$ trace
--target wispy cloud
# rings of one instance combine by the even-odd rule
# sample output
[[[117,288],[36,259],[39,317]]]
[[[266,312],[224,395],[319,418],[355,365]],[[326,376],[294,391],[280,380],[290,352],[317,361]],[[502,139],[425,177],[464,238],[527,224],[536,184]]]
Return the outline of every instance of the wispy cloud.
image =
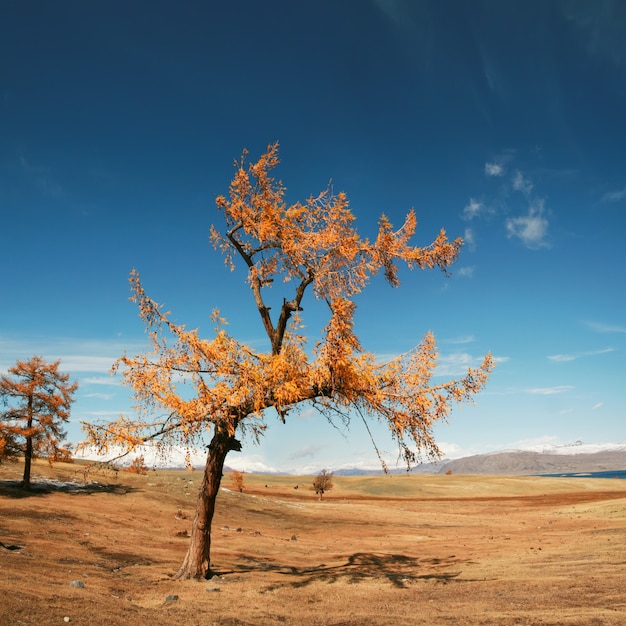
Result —
[[[87,377],[82,379],[82,384],[95,385],[115,385],[115,386],[119,385],[119,380],[111,376],[109,377]]]
[[[626,326],[608,324],[604,323],[592,322],[586,322],[587,326],[593,330],[600,333],[626,333]]]
[[[613,348],[606,348],[598,350],[582,352],[570,354],[561,354],[551,355],[547,357],[550,360],[556,362],[568,362],[576,360],[583,357],[600,355],[610,353],[616,350]]]
[[[459,269],[456,273],[457,276],[465,278],[470,278],[474,275],[475,267],[476,266],[468,266],[460,268]]]
[[[526,247],[532,250],[549,247],[548,235],[549,225],[548,213],[545,208],[545,200],[536,193],[534,183],[530,177],[520,169],[515,169],[511,176],[506,176],[505,162],[509,168],[511,161],[514,157],[514,152],[510,151],[505,155],[486,161],[484,167],[485,175],[489,178],[496,178],[503,179],[495,196],[479,200],[472,196],[463,210],[462,217],[467,221],[487,217],[492,218],[499,214],[505,217],[505,226],[507,237],[518,239]],[[524,199],[524,203],[527,207],[526,213],[521,215],[519,210],[514,210],[512,203],[520,194]],[[470,232],[470,240],[474,242],[474,233]]]
[[[532,194],[534,186],[531,180],[523,174],[520,170],[516,170],[512,180],[512,188],[522,194],[528,203],[528,211],[526,215],[508,218],[506,224],[507,236],[518,238],[528,249],[537,249],[549,247],[547,240],[548,229],[549,225],[545,213],[544,199]]]
[[[507,235],[509,238],[514,237],[518,238],[524,245],[530,249],[536,249],[548,247],[547,239],[548,227],[548,222],[544,215],[543,204],[543,200],[537,200],[534,206],[530,206],[526,215],[513,218],[507,218],[506,223]]]
[[[594,411],[602,407],[605,404],[602,402],[597,402],[592,408]]]
[[[466,344],[475,342],[475,337],[472,335],[465,335],[454,338],[445,340],[445,343],[450,344]]]
[[[504,175],[504,169],[502,165],[498,163],[491,162],[487,162],[485,165],[485,174],[488,176],[494,176],[498,177]]]
[[[474,368],[480,366],[485,356],[474,356],[465,352],[459,352],[439,356],[438,364],[434,375],[451,377],[464,376],[467,372],[468,368]]]
[[[86,355],[66,354],[68,355],[60,355],[56,358],[60,358],[64,369],[73,372],[109,372],[113,364],[117,357],[113,357]]]
[[[513,176],[512,185],[515,190],[523,193],[528,196],[532,193],[534,186],[531,180],[525,177],[520,170],[517,170]]]
[[[470,228],[466,228],[464,232],[463,239],[464,243],[468,246],[470,250],[475,250],[475,238],[474,231]]]
[[[297,460],[307,458],[314,458],[325,448],[320,445],[306,445],[299,448],[289,455],[288,460]]]
[[[125,351],[138,353],[146,349],[146,344],[135,341],[124,343],[118,340],[80,339],[65,337],[33,337],[25,338],[0,336],[0,371],[5,371],[15,364],[16,360],[23,360],[38,355],[49,361],[61,360],[60,368],[62,372],[69,372],[72,376],[77,373],[108,374],[114,361],[122,355]]]
[[[89,394],[84,394],[83,397],[86,398],[94,398],[102,400],[109,400],[115,397],[111,394],[99,393],[91,393]]]
[[[470,198],[469,204],[464,207],[463,214],[464,219],[471,220],[479,215],[482,211],[483,207],[482,203],[478,201],[473,198]]]
[[[626,188],[622,188],[624,189],[607,192],[603,195],[602,200],[606,202],[617,202],[626,201]]]
[[[573,386],[567,385],[563,385],[559,386],[539,388],[535,388],[527,389],[527,393],[538,395],[552,395],[564,393],[574,388]]]

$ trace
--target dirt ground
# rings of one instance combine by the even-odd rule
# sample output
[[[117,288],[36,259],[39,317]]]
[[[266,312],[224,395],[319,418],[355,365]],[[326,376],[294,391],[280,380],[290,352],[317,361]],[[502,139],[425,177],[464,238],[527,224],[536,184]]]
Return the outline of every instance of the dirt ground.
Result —
[[[172,579],[185,554],[200,478],[200,472],[150,472],[145,476],[84,473],[80,465],[56,465],[51,469],[39,461],[34,468],[35,491],[27,496],[16,488],[23,467],[13,464],[0,465],[0,625],[156,625],[334,625],[437,624],[534,625],[621,625],[626,623],[626,480],[608,479],[415,475],[382,477],[335,478],[335,487],[320,503],[310,489],[311,477],[245,475],[245,492],[221,491],[213,527],[213,567],[219,574],[208,582],[180,581]]]

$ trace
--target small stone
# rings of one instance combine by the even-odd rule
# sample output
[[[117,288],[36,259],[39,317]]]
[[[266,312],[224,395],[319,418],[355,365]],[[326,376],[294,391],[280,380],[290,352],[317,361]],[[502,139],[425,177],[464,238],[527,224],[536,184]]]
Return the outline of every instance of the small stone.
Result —
[[[294,535],[292,535],[290,540],[293,541],[297,541],[297,537],[294,533]]]
[[[212,586],[207,586],[206,589],[207,592],[219,592],[221,591],[218,587]]]
[[[66,616],[63,618],[65,623],[69,623],[71,620],[69,616]]]
[[[175,595],[171,594],[173,595],[168,595],[165,600],[167,602],[175,602],[179,600],[179,596],[177,595]]]
[[[79,588],[85,588],[85,585],[83,581],[77,580],[75,580],[70,582],[70,586],[72,587]]]

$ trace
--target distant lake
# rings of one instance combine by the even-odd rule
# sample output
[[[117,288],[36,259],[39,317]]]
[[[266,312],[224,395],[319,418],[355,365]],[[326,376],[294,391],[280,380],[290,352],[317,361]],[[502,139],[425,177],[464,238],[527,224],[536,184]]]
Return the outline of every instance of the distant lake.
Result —
[[[539,475],[546,477],[591,478],[611,478],[626,479],[626,470],[614,470],[612,471],[581,472],[569,473],[563,473],[541,474]]]

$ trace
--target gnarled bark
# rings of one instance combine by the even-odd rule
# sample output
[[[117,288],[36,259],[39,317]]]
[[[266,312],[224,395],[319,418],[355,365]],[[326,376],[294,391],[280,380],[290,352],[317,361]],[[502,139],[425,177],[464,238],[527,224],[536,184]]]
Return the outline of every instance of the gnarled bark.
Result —
[[[232,435],[228,431],[227,427],[217,424],[209,448],[201,487],[198,497],[195,516],[192,525],[190,545],[182,565],[176,576],[179,579],[207,579],[211,577],[210,561],[211,531],[212,520],[214,515],[216,499],[219,492],[225,458],[231,450],[241,451],[241,443]]]

